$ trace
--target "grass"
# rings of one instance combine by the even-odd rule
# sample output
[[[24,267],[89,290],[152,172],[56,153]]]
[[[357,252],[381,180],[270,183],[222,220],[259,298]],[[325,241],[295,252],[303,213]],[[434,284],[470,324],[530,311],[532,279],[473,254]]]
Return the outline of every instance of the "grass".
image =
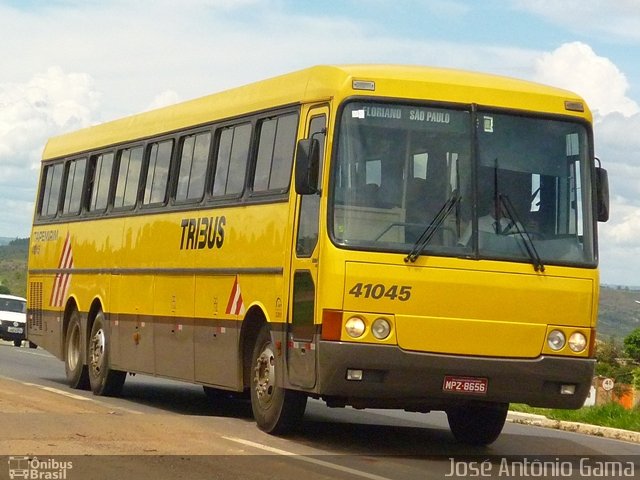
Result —
[[[640,408],[637,407],[631,410],[627,410],[617,403],[607,403],[609,404],[591,407],[586,407],[576,410],[569,410],[538,408],[531,407],[521,404],[512,404],[509,409],[519,412],[543,415],[550,419],[577,422],[600,426],[616,428],[640,432]]]

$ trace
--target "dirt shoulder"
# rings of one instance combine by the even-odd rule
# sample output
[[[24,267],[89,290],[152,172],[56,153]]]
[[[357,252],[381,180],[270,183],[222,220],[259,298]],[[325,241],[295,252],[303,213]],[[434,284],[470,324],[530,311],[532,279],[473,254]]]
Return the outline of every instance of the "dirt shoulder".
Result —
[[[194,455],[225,455],[240,453],[237,448],[219,441],[212,433],[221,428],[226,419],[222,418],[164,414],[142,414],[131,410],[116,408],[97,400],[87,399],[69,392],[19,382],[0,376],[0,423],[2,427],[0,438],[0,455],[140,455],[144,454],[163,455],[187,454]]]

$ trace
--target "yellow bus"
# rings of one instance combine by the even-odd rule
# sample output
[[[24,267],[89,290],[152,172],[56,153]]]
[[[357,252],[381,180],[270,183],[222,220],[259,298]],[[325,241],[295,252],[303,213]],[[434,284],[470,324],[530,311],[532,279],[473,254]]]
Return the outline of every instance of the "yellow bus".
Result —
[[[330,407],[395,408],[421,412],[446,410],[453,435],[462,443],[491,444],[502,430],[509,402],[560,408],[580,408],[592,382],[599,283],[597,265],[597,223],[608,217],[607,175],[594,158],[592,117],[584,101],[573,93],[519,80],[469,72],[409,66],[355,65],[314,67],[165,108],[106,123],[50,139],[44,151],[31,238],[28,286],[28,339],[63,359],[69,386],[90,389],[97,395],[118,395],[128,371],[201,384],[211,397],[230,391],[249,394],[258,427],[278,435],[300,424],[308,397],[323,399]]]

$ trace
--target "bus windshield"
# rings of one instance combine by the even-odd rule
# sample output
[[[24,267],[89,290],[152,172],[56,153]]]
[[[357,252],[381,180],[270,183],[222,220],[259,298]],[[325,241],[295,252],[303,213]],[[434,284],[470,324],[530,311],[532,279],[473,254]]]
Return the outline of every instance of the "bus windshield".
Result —
[[[447,255],[474,258],[501,259],[534,263],[589,266],[595,264],[591,187],[591,154],[588,129],[580,122],[499,112],[430,107],[406,104],[350,102],[342,110],[338,136],[338,148],[332,179],[330,213],[332,238],[337,245],[348,248],[405,253],[413,260],[420,255]]]

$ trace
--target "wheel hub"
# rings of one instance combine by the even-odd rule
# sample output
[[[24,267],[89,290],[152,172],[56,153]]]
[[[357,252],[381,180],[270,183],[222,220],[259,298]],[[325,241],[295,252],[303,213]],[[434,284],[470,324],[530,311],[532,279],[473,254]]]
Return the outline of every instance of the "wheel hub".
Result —
[[[67,349],[67,361],[68,365],[71,370],[75,370],[77,366],[80,359],[79,336],[79,329],[75,328],[71,331]]]
[[[257,360],[254,371],[254,382],[256,394],[258,399],[262,404],[266,404],[270,403],[274,391],[275,375],[275,357],[271,347],[267,345]]]
[[[90,363],[92,371],[95,377],[99,377],[102,369],[105,346],[105,336],[104,332],[102,328],[99,328],[95,333],[91,339],[89,350],[90,350]]]

